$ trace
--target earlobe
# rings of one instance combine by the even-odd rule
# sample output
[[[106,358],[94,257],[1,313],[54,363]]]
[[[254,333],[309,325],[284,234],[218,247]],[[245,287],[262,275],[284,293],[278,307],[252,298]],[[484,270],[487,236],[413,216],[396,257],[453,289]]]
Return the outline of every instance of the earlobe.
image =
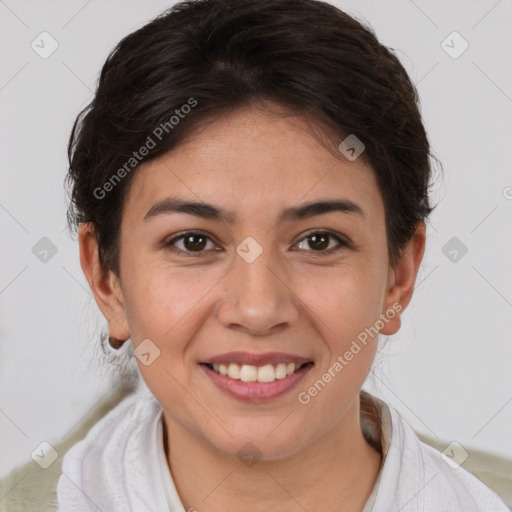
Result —
[[[406,308],[412,298],[415,283],[418,271],[424,254],[426,238],[426,228],[424,222],[420,221],[417,225],[415,233],[411,239],[404,248],[398,262],[394,268],[390,268],[388,280],[388,289],[385,300],[383,314],[387,316],[389,320],[380,332],[385,335],[395,334],[400,329],[401,323],[400,315]]]
[[[94,227],[91,223],[84,223],[79,226],[78,238],[80,254],[80,264],[99,308],[108,323],[110,336],[122,342],[130,337],[125,311],[123,295],[116,276],[109,270],[105,270],[102,266],[99,259],[98,245]]]

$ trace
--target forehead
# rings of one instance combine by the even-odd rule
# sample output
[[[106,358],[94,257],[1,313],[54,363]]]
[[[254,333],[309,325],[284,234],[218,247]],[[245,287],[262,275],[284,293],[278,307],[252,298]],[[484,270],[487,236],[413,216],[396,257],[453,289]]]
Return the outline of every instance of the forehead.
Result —
[[[132,221],[142,220],[153,204],[171,195],[221,205],[224,209],[239,213],[236,218],[254,218],[255,213],[260,219],[264,213],[275,215],[284,207],[321,198],[345,198],[362,205],[370,217],[383,214],[383,205],[372,169],[359,158],[351,162],[342,155],[333,155],[333,141],[319,140],[320,131],[312,129],[311,122],[300,116],[250,108],[235,111],[200,127],[183,143],[168,153],[138,168],[126,200],[125,211]]]

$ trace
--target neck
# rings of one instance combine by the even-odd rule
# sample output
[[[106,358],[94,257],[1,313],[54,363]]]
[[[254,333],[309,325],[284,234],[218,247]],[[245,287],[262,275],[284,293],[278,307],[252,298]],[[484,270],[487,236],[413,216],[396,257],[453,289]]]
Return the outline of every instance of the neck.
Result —
[[[173,421],[163,412],[167,428],[164,435],[167,457],[176,488],[186,510],[197,510],[203,512],[218,512],[232,509],[236,510],[265,511],[275,509],[285,512],[318,509],[318,504],[322,503],[322,511],[340,510],[341,504],[345,512],[361,512],[376,482],[382,461],[381,454],[369,445],[363,436],[360,420],[360,405],[358,397],[339,421],[322,437],[298,453],[286,458],[274,460],[261,460],[247,468],[237,458],[220,452],[192,434]]]

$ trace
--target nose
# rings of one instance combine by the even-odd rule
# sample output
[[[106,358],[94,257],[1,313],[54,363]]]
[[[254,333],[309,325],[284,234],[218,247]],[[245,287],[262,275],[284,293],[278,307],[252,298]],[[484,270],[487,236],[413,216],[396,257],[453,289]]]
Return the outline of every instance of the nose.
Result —
[[[217,318],[226,328],[238,330],[253,336],[265,336],[290,326],[296,321],[299,315],[299,303],[286,275],[270,251],[265,251],[254,261],[249,263],[236,254],[233,267],[224,280],[224,293],[217,306]]]

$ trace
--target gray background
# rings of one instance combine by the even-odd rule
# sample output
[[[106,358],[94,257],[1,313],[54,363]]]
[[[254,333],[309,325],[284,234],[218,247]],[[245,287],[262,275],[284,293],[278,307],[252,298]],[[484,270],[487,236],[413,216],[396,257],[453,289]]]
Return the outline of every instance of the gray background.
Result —
[[[395,49],[419,89],[423,116],[435,153],[444,164],[445,174],[437,179],[432,198],[440,203],[428,227],[428,245],[413,301],[405,313],[401,332],[386,339],[366,388],[391,402],[413,426],[436,438],[512,456],[512,386],[510,329],[512,316],[511,238],[512,194],[511,151],[512,120],[512,76],[510,58],[512,47],[512,0],[450,1],[405,0],[372,2],[359,0],[335,3],[372,25],[382,43]],[[65,228],[66,198],[62,184],[66,169],[66,145],[74,118],[90,99],[104,59],[120,39],[172,4],[167,1],[52,1],[0,0],[0,117],[2,146],[0,204],[2,243],[0,271],[0,478],[16,465],[30,459],[31,451],[43,441],[58,442],[93,406],[107,396],[116,380],[101,363],[99,328],[104,325],[79,266],[78,247]],[[45,60],[30,45],[45,30],[58,42],[58,49]],[[458,58],[453,58],[441,47],[444,40],[456,30],[470,45]],[[42,262],[31,250],[46,236],[58,251]],[[461,50],[462,41],[452,36],[446,42],[452,54]],[[468,249],[462,258],[461,243]]]

